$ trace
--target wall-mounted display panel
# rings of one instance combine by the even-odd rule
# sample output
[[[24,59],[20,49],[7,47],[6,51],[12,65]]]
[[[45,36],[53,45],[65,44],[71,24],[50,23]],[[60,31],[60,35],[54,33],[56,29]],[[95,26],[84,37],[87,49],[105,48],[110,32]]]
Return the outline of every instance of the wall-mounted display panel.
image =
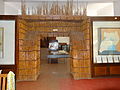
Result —
[[[120,21],[93,21],[93,63],[120,63]]]
[[[3,56],[4,52],[3,53],[4,50],[3,49],[4,43],[3,45],[4,41],[4,28],[0,27],[0,58],[3,58],[4,54]]]
[[[14,65],[15,63],[15,20],[0,20],[0,65]]]

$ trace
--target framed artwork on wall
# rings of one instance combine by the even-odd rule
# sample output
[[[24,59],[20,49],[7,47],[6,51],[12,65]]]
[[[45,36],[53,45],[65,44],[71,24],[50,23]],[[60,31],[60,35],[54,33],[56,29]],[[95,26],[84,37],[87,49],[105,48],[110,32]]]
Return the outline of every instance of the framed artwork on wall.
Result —
[[[4,47],[2,46],[4,46],[3,42],[4,44],[4,28],[2,27],[0,27],[0,58],[3,58],[4,54]]]
[[[120,55],[120,28],[99,28],[98,35],[98,55]]]
[[[15,20],[0,20],[0,65],[15,65]]]
[[[93,63],[120,63],[120,21],[94,21],[93,24],[93,33],[92,31],[93,35]]]
[[[2,71],[2,73],[8,74],[9,71],[13,71],[16,75],[17,66],[19,54],[18,52],[19,50],[18,44],[19,45],[18,41],[19,39],[17,33],[18,35],[17,22],[17,16],[13,15],[0,15],[0,68]]]

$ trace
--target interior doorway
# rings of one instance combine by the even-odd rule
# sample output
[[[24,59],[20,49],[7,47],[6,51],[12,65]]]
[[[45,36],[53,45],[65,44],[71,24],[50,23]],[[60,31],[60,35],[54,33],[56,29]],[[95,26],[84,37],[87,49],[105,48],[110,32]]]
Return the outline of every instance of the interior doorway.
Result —
[[[70,61],[70,72],[74,79],[88,78],[91,77],[91,64],[90,58],[91,60],[90,53],[90,43],[89,34],[90,26],[89,21],[90,19],[86,17],[83,18],[78,16],[63,17],[55,18],[57,17],[52,18],[47,16],[44,16],[47,18],[43,19],[42,17],[27,16],[25,17],[21,17],[18,24],[20,28],[19,28],[21,32],[19,32],[19,41],[20,45],[19,45],[21,50],[19,52],[19,63],[18,74],[19,80],[37,80],[38,76],[41,76],[42,74],[42,66],[40,54],[42,50],[40,48],[40,40],[44,38],[45,37],[70,37],[70,44],[71,42],[70,49],[71,58]],[[55,65],[55,64],[49,64],[46,61],[47,65]],[[20,74],[25,72],[27,74],[23,76],[24,75]],[[48,66],[48,70],[50,71]],[[60,63],[56,64],[57,65],[60,65],[58,64]],[[25,64],[28,63],[27,65]],[[23,65],[24,63],[24,67]],[[54,69],[56,69],[55,67]],[[27,73],[26,71],[27,69]],[[47,72],[46,70],[45,72]],[[43,51],[44,53],[44,50]]]
[[[42,77],[42,75],[46,76],[46,74],[52,77],[59,78],[71,78],[70,71],[70,37],[66,37],[60,36],[58,37],[43,37],[41,40],[41,46],[40,44],[41,52],[41,60],[40,58],[41,62],[41,69],[40,73],[43,74],[39,77]]]

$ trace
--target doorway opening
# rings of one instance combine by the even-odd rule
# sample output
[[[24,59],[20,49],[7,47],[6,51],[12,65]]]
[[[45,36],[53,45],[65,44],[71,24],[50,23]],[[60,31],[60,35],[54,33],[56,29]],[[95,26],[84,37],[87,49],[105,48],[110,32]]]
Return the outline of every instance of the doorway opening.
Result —
[[[48,75],[52,77],[59,78],[71,78],[70,73],[70,37],[64,37],[61,36],[57,37],[45,37],[41,39],[41,43],[40,47],[41,49],[40,53],[41,59],[40,58],[41,62],[41,66],[40,64],[41,68],[41,74],[45,76]],[[42,77],[41,75],[40,77]]]

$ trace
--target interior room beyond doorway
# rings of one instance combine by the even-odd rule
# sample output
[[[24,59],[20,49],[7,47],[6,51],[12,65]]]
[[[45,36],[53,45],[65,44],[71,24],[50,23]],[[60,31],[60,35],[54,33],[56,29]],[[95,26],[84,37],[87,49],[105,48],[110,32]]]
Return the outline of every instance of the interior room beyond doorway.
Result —
[[[70,55],[69,57],[70,53],[70,38],[68,37],[45,37],[41,39],[41,71],[40,73],[45,76],[47,75],[51,76],[51,78],[55,77],[56,78],[71,78],[70,75]],[[41,75],[40,76],[41,78]]]

